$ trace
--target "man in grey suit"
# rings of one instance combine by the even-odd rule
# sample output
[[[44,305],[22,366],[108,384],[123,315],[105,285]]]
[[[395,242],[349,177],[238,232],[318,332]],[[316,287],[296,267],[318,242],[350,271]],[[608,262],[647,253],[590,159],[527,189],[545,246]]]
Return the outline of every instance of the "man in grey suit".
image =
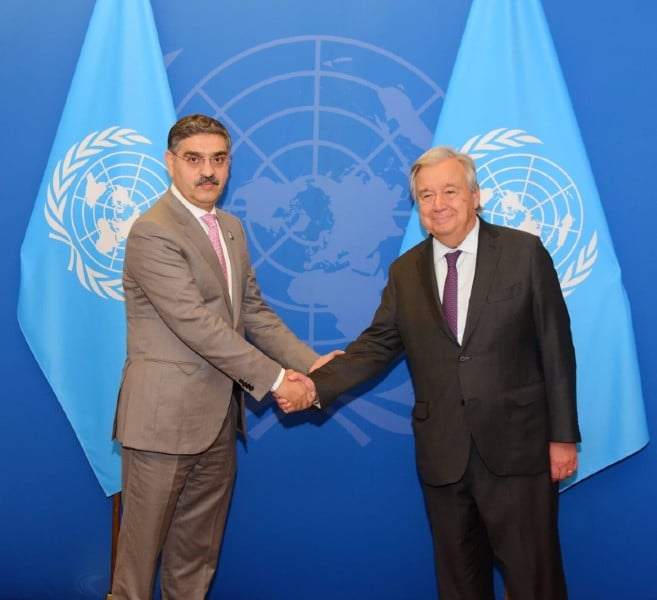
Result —
[[[161,552],[161,584],[163,600],[199,600],[205,597],[215,571],[236,469],[236,430],[245,426],[243,391],[260,400],[270,391],[300,401],[309,394],[303,384],[286,379],[285,368],[306,372],[325,361],[299,340],[262,299],[250,261],[244,229],[237,218],[215,207],[229,176],[231,139],[222,123],[201,114],[180,119],[170,130],[165,158],[172,185],[165,195],[135,222],[126,241],[123,282],[128,326],[127,351],[115,419],[115,435],[122,445],[122,516],[112,593],[114,599],[150,599],[158,558]]]
[[[447,147],[437,147],[423,154],[411,168],[410,185],[423,226],[431,236],[394,261],[390,268],[389,279],[371,325],[333,361],[309,375],[317,391],[316,405],[326,408],[341,393],[379,373],[405,350],[416,395],[411,419],[415,436],[416,460],[433,537],[440,600],[494,600],[493,562],[499,562],[511,600],[557,600],[567,598],[557,525],[558,482],[571,476],[577,467],[576,443],[580,440],[575,399],[575,358],[568,313],[551,259],[538,237],[508,228],[493,226],[478,218],[480,192],[472,159]],[[283,400],[280,407],[287,411],[307,407],[307,399],[299,403]]]

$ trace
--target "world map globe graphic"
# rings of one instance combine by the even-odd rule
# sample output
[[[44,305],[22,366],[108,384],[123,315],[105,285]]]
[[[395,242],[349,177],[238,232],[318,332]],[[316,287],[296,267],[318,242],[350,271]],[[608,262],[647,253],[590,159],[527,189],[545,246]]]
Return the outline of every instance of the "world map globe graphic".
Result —
[[[252,260],[264,297],[297,334],[321,352],[347,344],[369,323],[386,280],[388,265],[397,255],[411,208],[407,179],[411,163],[430,145],[444,91],[413,65],[385,50],[357,40],[328,36],[295,36],[256,46],[232,57],[204,75],[177,106],[177,113],[211,112],[229,128],[233,137],[231,177],[221,206],[242,219],[249,241]]]
[[[213,115],[226,125],[233,136],[231,175],[221,206],[240,218],[246,230],[252,260],[263,296],[295,333],[320,353],[345,346],[370,323],[386,281],[388,265],[398,256],[401,240],[412,209],[407,180],[410,165],[431,143],[444,91],[418,68],[386,50],[355,39],[309,35],[279,39],[250,48],[226,60],[200,77],[176,107],[178,114],[204,113]],[[383,430],[410,435],[410,408],[413,398],[409,375],[403,363],[386,376],[385,380],[366,395],[376,395],[374,403],[361,395],[349,404],[349,410]],[[362,446],[371,440],[354,421],[337,412],[333,417]],[[258,421],[248,434],[255,439],[278,421],[273,415]]]
[[[104,154],[78,175],[69,208],[72,235],[80,251],[86,256],[85,263],[121,279],[126,239],[133,222],[167,190],[169,183],[164,164],[145,154],[122,150]]]
[[[509,153],[488,160],[478,168],[478,175],[484,219],[489,222],[522,230],[539,236],[552,257],[557,270],[572,260],[582,235],[584,213],[582,200],[577,187],[569,174],[553,161],[533,154],[523,153]]]

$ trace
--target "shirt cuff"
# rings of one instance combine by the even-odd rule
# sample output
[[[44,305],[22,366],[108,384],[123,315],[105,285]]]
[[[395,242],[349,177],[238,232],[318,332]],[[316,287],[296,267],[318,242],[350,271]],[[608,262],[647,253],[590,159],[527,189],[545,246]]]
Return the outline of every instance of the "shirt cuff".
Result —
[[[270,389],[270,391],[275,392],[278,388],[282,382],[285,376],[285,369],[281,368],[281,370],[277,378],[274,383]]]

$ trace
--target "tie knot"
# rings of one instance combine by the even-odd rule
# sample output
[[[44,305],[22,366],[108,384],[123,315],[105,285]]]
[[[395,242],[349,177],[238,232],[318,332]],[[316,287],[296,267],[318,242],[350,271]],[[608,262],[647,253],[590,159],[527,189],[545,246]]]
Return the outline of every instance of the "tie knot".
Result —
[[[216,217],[214,213],[207,213],[201,217],[201,219],[204,223],[210,227],[212,227],[216,225]]]
[[[462,251],[459,250],[451,252],[445,254],[445,256],[447,262],[448,268],[452,268],[455,267],[458,258],[461,252]]]

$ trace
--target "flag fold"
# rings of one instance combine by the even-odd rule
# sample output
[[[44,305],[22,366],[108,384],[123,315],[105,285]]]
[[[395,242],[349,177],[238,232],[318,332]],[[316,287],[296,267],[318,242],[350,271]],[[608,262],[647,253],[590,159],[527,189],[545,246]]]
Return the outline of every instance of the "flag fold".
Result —
[[[62,407],[104,492],[109,495],[120,490],[120,455],[118,445],[111,440],[114,411],[125,350],[125,319],[121,278],[125,238],[133,221],[165,191],[169,184],[163,159],[168,131],[176,118],[151,7],[148,0],[98,0],[95,6],[21,250],[21,276],[18,304],[18,320],[27,342]]]

